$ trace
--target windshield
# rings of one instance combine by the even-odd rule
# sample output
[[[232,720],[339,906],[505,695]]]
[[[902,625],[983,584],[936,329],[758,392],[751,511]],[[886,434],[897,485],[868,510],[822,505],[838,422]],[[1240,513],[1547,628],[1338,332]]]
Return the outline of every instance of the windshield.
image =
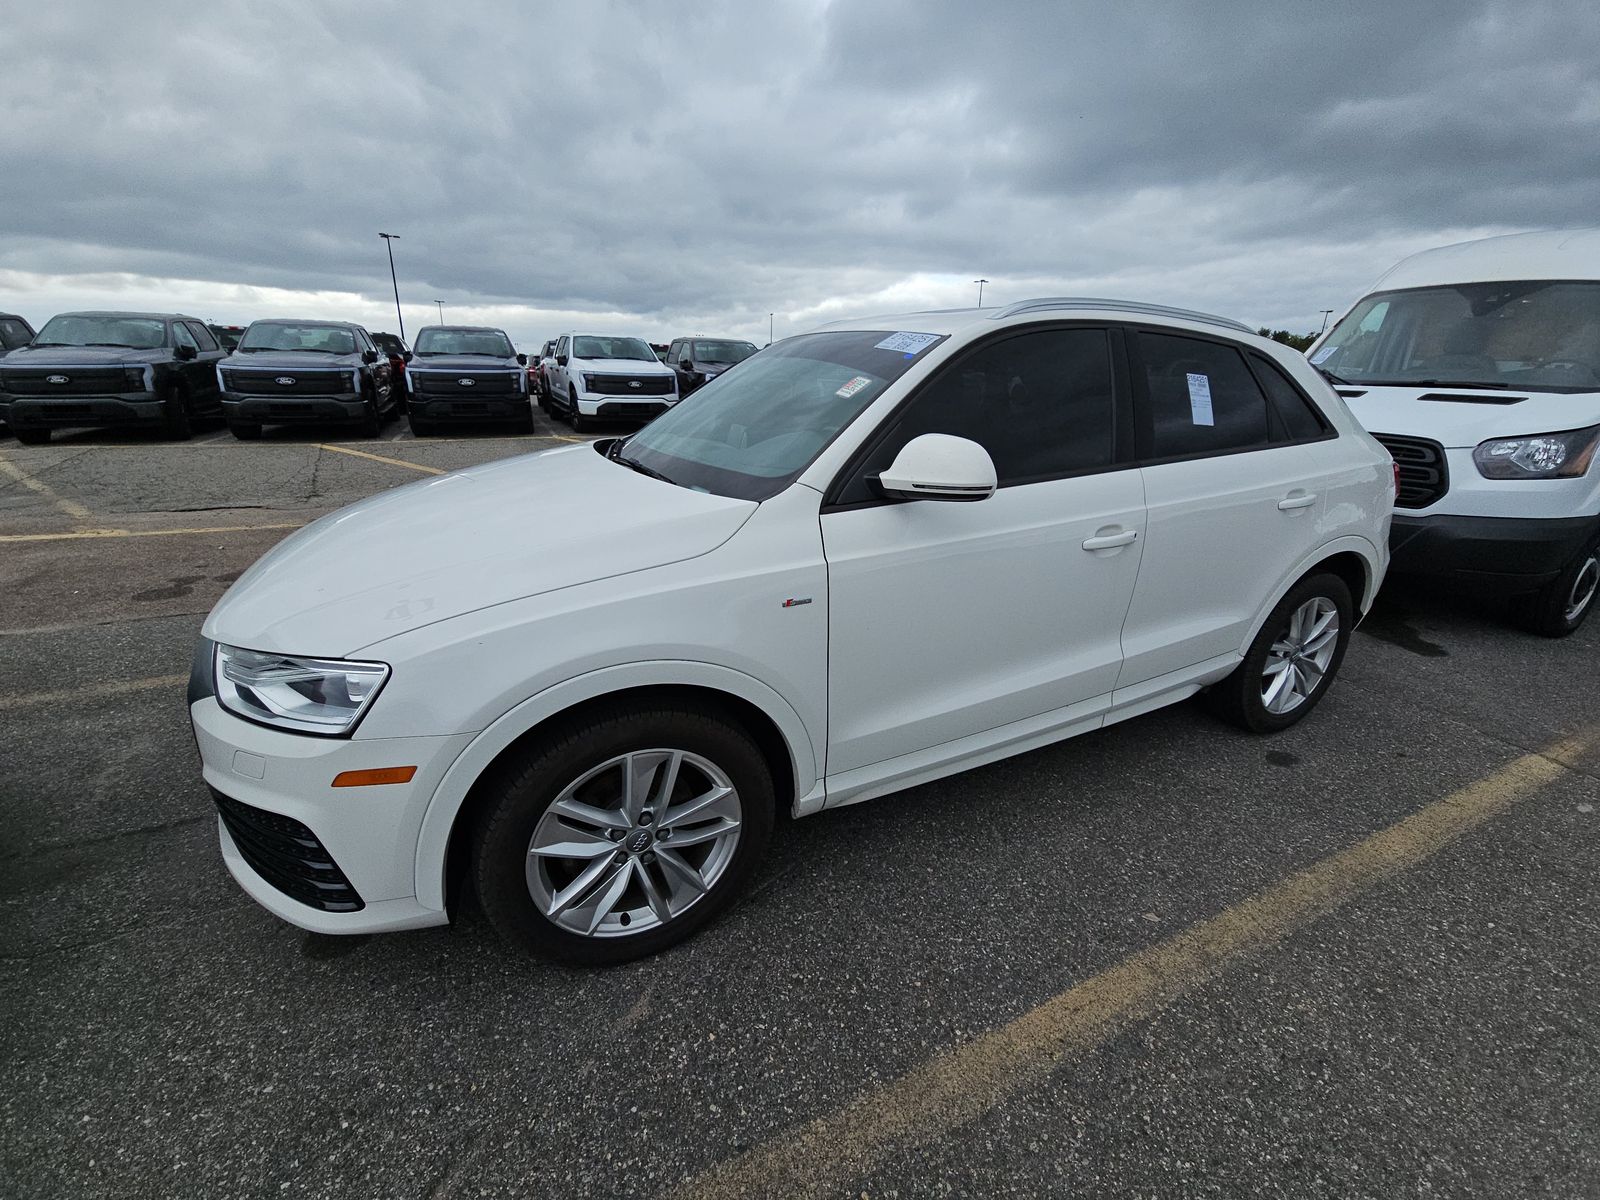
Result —
[[[697,340],[692,343],[692,361],[722,364],[736,364],[756,353],[756,347],[752,343],[733,341]]]
[[[1559,391],[1600,390],[1600,282],[1519,281],[1466,284],[1376,293],[1364,299],[1338,324],[1311,357],[1313,364],[1351,383],[1520,388]]]
[[[738,498],[761,501],[782,491],[841,431],[914,363],[917,355],[878,346],[890,337],[885,331],[814,333],[786,340],[749,359],[738,371],[720,375],[631,437],[623,444],[619,455],[680,485]]]
[[[34,345],[83,346],[111,346],[138,349],[153,349],[163,347],[166,341],[165,322],[159,319],[100,315],[60,315],[48,320],[35,340]]]
[[[245,353],[271,350],[322,353],[345,355],[355,352],[355,336],[346,328],[315,324],[279,323],[254,323],[248,328],[240,342],[238,351]]]
[[[208,327],[224,349],[230,351],[236,348],[243,332],[243,328],[212,325]]]
[[[508,337],[498,330],[462,329],[434,326],[426,327],[416,335],[414,351],[417,356],[452,355],[487,356],[498,358],[511,358],[514,352]]]
[[[583,359],[619,359],[658,362],[656,356],[647,343],[637,338],[615,337],[578,336],[573,339],[572,357]]]

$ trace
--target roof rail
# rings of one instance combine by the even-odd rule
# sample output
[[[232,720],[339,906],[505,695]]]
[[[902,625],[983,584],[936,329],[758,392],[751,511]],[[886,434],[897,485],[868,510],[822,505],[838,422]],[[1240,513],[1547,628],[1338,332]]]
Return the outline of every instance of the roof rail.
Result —
[[[1248,333],[1257,332],[1241,322],[1226,317],[1152,303],[1088,297],[1043,297],[1016,302],[993,313],[991,319],[998,320],[1034,311],[1072,309],[1118,310],[1131,313],[1179,319],[1214,325]]]

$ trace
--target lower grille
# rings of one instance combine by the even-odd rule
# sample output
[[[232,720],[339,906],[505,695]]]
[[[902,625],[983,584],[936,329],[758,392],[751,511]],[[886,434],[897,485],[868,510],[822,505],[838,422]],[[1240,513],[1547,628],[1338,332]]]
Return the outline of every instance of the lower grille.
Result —
[[[1443,447],[1434,441],[1375,432],[1374,437],[1387,449],[1398,466],[1400,481],[1395,505],[1402,508],[1425,508],[1438,501],[1449,490],[1448,471]]]
[[[365,906],[363,901],[311,829],[291,818],[249,806],[213,790],[213,796],[223,821],[241,856],[257,874],[278,890],[303,904],[328,912],[356,912]]]
[[[586,376],[591,394],[600,394],[626,396],[671,394],[674,382],[671,376],[646,376],[597,374]]]

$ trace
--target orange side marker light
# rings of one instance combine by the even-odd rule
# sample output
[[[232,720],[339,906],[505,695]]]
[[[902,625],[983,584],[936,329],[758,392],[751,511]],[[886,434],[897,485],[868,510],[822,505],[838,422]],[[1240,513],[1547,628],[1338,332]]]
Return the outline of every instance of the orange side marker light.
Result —
[[[342,772],[335,777],[332,783],[333,788],[409,783],[419,769],[413,765],[348,771]]]

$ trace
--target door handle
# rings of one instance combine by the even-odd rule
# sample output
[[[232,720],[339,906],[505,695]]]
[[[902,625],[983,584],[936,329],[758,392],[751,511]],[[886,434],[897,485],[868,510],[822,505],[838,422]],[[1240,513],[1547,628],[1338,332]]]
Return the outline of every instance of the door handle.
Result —
[[[1087,551],[1117,548],[1131,544],[1137,539],[1139,533],[1135,530],[1129,530],[1113,534],[1093,536],[1083,541],[1082,548]]]
[[[1290,511],[1309,507],[1313,505],[1319,497],[1315,494],[1300,492],[1294,492],[1279,501],[1276,507],[1281,511]]]

